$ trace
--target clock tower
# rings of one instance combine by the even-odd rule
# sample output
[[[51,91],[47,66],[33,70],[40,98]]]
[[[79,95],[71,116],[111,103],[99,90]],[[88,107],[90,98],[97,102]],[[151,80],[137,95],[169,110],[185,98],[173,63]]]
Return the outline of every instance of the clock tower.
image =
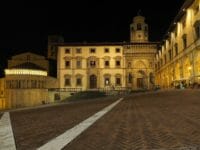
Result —
[[[148,42],[148,26],[145,22],[145,17],[139,15],[133,18],[133,22],[130,26],[130,41],[131,43],[135,43]]]

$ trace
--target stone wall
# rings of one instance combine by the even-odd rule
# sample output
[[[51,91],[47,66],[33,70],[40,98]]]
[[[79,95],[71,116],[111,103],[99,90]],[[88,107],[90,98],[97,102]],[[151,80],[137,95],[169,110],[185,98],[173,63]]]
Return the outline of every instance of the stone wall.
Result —
[[[49,103],[48,98],[48,90],[46,89],[7,89],[6,91],[7,99],[6,104],[6,108],[15,108],[26,107],[30,107],[39,105],[47,103]]]

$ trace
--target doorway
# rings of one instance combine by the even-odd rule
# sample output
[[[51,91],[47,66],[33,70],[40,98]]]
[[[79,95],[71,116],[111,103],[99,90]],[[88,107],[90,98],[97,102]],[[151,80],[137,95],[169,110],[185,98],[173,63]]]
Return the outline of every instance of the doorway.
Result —
[[[137,78],[137,88],[144,88],[144,79],[142,78]]]
[[[97,88],[97,79],[96,75],[91,75],[90,78],[90,89],[94,89]]]

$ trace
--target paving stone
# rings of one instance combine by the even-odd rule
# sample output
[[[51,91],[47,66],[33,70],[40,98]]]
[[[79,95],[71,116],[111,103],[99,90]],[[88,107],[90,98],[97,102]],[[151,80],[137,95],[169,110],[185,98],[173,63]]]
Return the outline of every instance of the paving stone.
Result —
[[[13,133],[11,124],[10,120],[10,116],[8,112],[4,113],[0,120],[0,149],[3,150],[16,150],[16,149]]]
[[[15,135],[15,137],[17,149],[24,150],[31,149],[35,149],[44,144],[50,140],[61,134],[67,130],[73,127],[79,123],[97,112],[103,108],[114,102],[116,100],[109,100],[105,99],[107,100],[92,101],[88,102],[83,102],[52,107],[37,109],[26,110],[14,112],[11,113],[11,118],[13,126],[13,131]]]
[[[118,150],[179,150],[192,148],[195,150],[199,149],[200,145],[200,101],[199,99],[200,95],[200,90],[183,90],[181,91],[167,91],[152,93],[141,95],[134,95],[126,97],[124,100],[111,111],[98,121],[86,131],[64,148],[64,150],[82,150],[80,149],[88,150],[92,150],[96,149],[101,150],[109,150],[111,149]]]

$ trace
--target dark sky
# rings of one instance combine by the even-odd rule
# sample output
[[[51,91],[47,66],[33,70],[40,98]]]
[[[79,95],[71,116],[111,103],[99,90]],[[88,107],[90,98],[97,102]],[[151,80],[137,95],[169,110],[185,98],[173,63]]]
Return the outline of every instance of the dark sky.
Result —
[[[65,2],[58,1],[41,3],[27,1],[17,1],[15,2],[11,1],[1,2],[0,17],[1,22],[0,31],[0,69],[2,74],[2,69],[6,67],[8,58],[13,55],[28,51],[46,55],[47,51],[47,36],[53,34],[63,35],[66,42],[81,42],[85,41],[92,42],[112,42],[129,41],[129,25],[132,21],[132,18],[137,14],[138,10],[142,9],[142,15],[146,16],[146,21],[149,25],[150,31],[150,41],[160,41],[183,3],[185,0],[169,0],[165,1],[151,0],[82,0],[78,1],[74,0],[65,0]]]

